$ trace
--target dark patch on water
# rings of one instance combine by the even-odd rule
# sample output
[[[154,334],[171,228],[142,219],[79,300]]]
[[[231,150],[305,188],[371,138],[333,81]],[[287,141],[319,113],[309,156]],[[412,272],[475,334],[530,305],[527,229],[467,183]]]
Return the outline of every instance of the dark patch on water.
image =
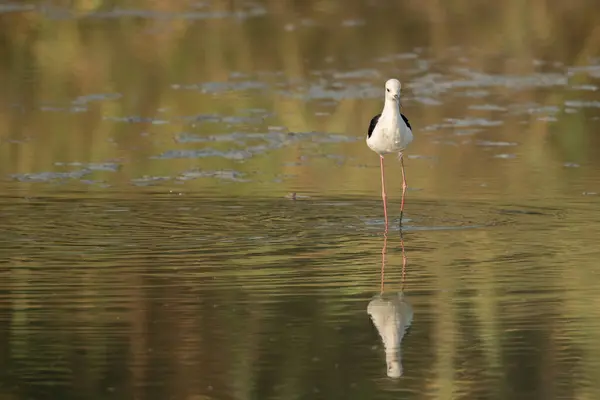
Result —
[[[509,209],[500,209],[497,211],[501,214],[513,214],[534,215],[550,215],[545,213],[537,211],[529,210]]]

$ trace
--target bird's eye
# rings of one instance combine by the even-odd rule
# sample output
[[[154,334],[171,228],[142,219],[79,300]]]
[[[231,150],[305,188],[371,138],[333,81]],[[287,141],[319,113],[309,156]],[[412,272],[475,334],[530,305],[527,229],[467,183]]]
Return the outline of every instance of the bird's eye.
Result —
[[[389,91],[390,93],[390,89],[386,89],[388,93]]]

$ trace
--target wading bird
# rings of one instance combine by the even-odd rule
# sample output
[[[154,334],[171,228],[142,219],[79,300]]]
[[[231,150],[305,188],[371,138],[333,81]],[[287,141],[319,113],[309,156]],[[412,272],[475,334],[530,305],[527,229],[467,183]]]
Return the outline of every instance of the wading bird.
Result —
[[[385,84],[385,100],[383,109],[381,113],[373,117],[370,123],[366,140],[368,147],[380,156],[380,164],[382,188],[382,197],[383,201],[386,230],[388,225],[387,208],[387,197],[385,187],[384,160],[384,155],[391,153],[398,153],[402,169],[402,194],[400,224],[402,220],[405,192],[407,187],[404,168],[403,157],[403,152],[413,139],[413,135],[409,121],[400,111],[400,104],[401,84],[399,80],[395,79],[388,79]]]

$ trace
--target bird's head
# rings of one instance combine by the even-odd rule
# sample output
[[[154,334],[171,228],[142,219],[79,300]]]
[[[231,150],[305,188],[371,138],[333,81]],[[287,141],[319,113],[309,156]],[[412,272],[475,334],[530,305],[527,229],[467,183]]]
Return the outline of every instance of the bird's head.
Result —
[[[390,79],[386,81],[385,88],[385,96],[386,100],[388,100],[392,101],[399,102],[400,99],[401,85],[400,81],[397,79]]]
[[[403,375],[403,371],[402,364],[397,360],[393,360],[395,361],[388,362],[387,365],[387,376],[391,378],[398,378],[402,376]]]

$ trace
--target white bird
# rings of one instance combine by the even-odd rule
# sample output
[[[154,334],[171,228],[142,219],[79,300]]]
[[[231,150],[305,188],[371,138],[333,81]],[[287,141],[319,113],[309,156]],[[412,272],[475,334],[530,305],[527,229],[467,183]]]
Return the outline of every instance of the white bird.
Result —
[[[385,189],[384,160],[384,155],[391,153],[398,153],[402,168],[402,177],[403,181],[402,185],[401,218],[403,213],[405,192],[407,187],[405,176],[403,160],[403,152],[413,139],[412,129],[408,120],[400,111],[400,104],[401,84],[399,80],[395,79],[388,79],[385,84],[385,101],[383,109],[381,113],[373,117],[369,126],[366,142],[369,148],[379,154],[382,186],[382,197],[384,205],[384,211],[386,230],[388,225],[387,210],[387,197]]]

